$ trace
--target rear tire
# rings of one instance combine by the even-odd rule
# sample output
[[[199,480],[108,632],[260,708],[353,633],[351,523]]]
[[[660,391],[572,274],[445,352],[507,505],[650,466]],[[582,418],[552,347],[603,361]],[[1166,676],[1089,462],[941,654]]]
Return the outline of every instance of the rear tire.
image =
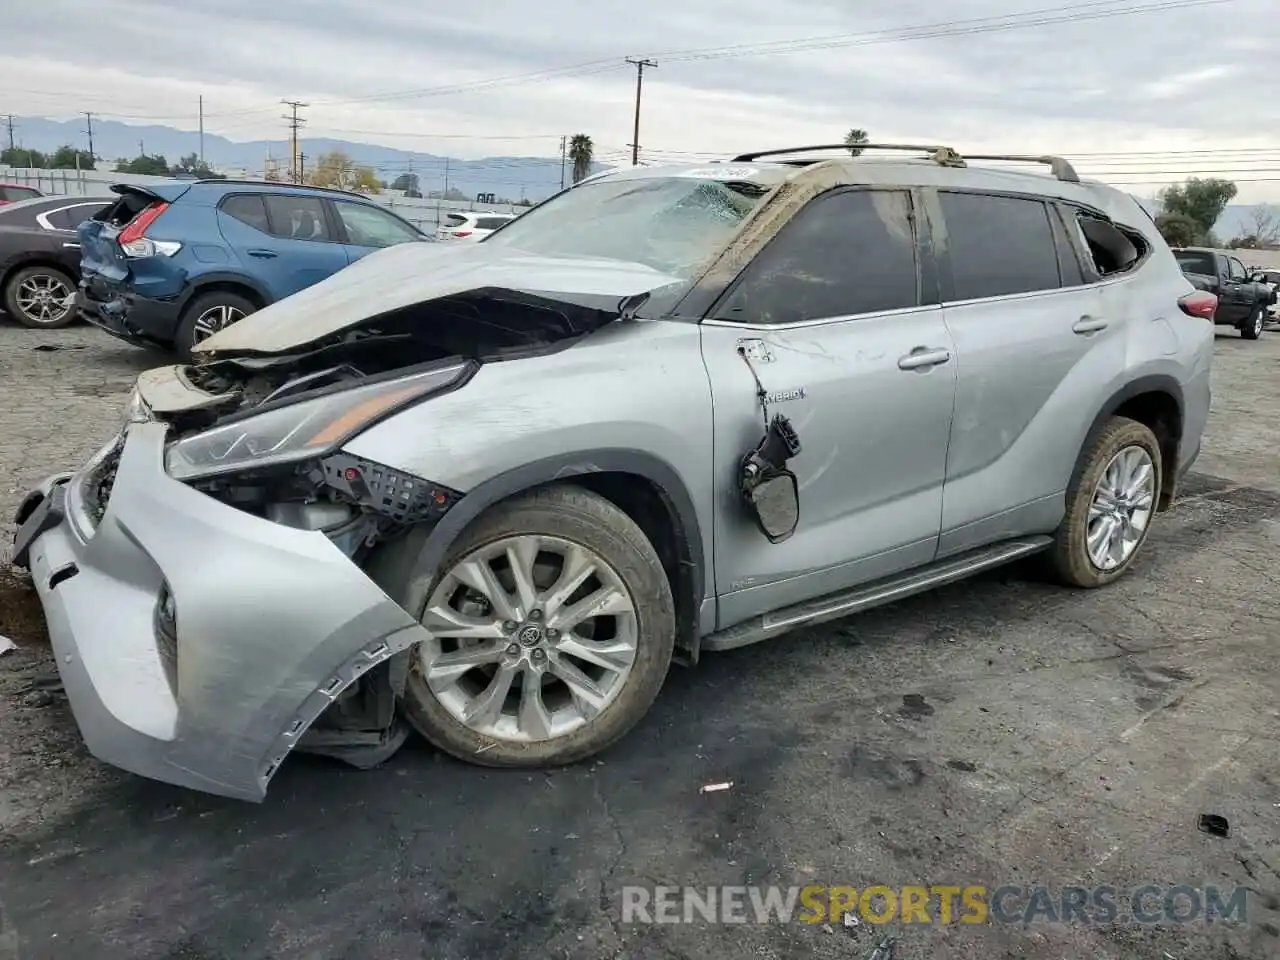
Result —
[[[412,649],[402,708],[411,725],[437,748],[471,763],[504,768],[566,765],[600,752],[624,736],[646,714],[664,682],[673,652],[676,627],[673,598],[667,576],[653,546],[632,519],[609,501],[582,488],[566,485],[546,487],[492,507],[461,534],[431,579],[412,576],[426,533],[412,534],[392,565],[401,572],[379,582],[416,618],[433,630],[433,639]],[[529,570],[524,592],[512,571]],[[573,588],[574,572],[594,568]],[[575,627],[572,622],[585,609],[603,612],[582,617]],[[469,626],[472,638],[457,637]]]
[[[1066,494],[1067,510],[1047,557],[1054,578],[1067,585],[1091,589],[1110,583],[1124,574],[1136,557],[1149,532],[1163,485],[1163,467],[1160,446],[1152,431],[1142,423],[1123,417],[1113,417],[1087,443]],[[1130,492],[1118,497],[1121,488]]]
[[[1264,308],[1260,305],[1256,305],[1251,313],[1241,326],[1241,338],[1248,340],[1257,340],[1261,337],[1266,320]]]
[[[40,265],[17,270],[6,283],[3,293],[3,305],[10,317],[23,326],[36,329],[57,329],[65,327],[78,319],[74,302],[67,306],[66,298],[75,297],[76,285],[74,279],[64,271],[57,268]]]
[[[229,291],[214,291],[195,297],[184,311],[174,337],[174,350],[185,359],[192,359],[192,349],[196,344],[214,333],[229,326],[257,310],[257,306],[245,297]]]

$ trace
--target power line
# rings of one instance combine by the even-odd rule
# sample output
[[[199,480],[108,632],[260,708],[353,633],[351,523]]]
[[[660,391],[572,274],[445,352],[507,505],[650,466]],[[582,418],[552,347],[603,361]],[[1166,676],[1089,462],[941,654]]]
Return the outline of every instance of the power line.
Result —
[[[1088,2],[987,17],[945,21],[909,27],[786,41],[776,41],[680,51],[658,54],[665,62],[691,62],[753,56],[764,56],[921,39],[960,36],[1051,24],[1092,20],[1234,2],[1234,0],[1161,0],[1125,7],[1114,6],[1121,0],[1094,0]]]

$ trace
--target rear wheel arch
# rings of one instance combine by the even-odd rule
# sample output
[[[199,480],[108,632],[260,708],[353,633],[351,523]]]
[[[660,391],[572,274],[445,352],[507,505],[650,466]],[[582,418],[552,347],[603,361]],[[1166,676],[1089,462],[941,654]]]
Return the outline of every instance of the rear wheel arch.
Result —
[[[464,531],[491,508],[535,489],[556,484],[572,484],[591,491],[616,505],[642,529],[662,560],[676,605],[678,652],[691,663],[697,660],[700,639],[699,614],[704,595],[706,576],[700,525],[692,499],[683,481],[671,466],[655,455],[624,449],[597,449],[552,457],[522,465],[486,481],[466,494],[434,528],[418,535],[399,557],[388,556],[381,562],[393,566],[414,563],[414,576],[424,576],[439,567]],[[381,584],[388,568],[376,563],[370,575]]]
[[[70,278],[74,285],[79,279],[77,272],[54,256],[35,253],[17,257],[0,265],[0,291],[4,290],[14,275],[21,270],[33,267],[40,267],[54,270]]]
[[[257,285],[243,278],[232,275],[210,275],[198,279],[189,289],[183,299],[183,310],[196,298],[213,292],[224,291],[243,297],[253,303],[258,310],[271,303],[271,298]]]
[[[1159,498],[1159,510],[1166,510],[1171,506],[1176,493],[1177,473],[1184,421],[1184,395],[1181,385],[1174,377],[1163,374],[1154,374],[1135,379],[1115,392],[1098,412],[1085,436],[1081,449],[1087,449],[1092,440],[1101,432],[1112,417],[1124,417],[1143,424],[1153,431],[1158,441],[1164,466],[1164,479]],[[1084,464],[1078,461],[1073,469],[1072,480],[1084,469]]]

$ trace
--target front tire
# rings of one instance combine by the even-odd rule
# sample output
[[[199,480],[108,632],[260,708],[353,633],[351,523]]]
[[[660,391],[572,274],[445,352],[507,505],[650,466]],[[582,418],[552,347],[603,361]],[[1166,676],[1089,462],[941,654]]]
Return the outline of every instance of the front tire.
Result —
[[[72,277],[60,269],[44,266],[32,266],[16,271],[6,284],[3,293],[3,304],[8,315],[24,327],[42,329],[57,329],[67,326],[76,319],[74,300],[76,285]]]
[[[185,359],[191,359],[193,347],[201,341],[256,311],[256,305],[243,296],[229,291],[218,290],[195,297],[183,312],[174,339],[174,350]]]
[[[1266,320],[1264,308],[1260,305],[1255,305],[1253,311],[1241,326],[1241,338],[1248,340],[1257,340],[1261,337]]]
[[[566,765],[600,752],[624,736],[646,714],[663,683],[671,661],[676,629],[672,591],[657,553],[641,529],[614,504],[586,490],[568,485],[547,487],[496,506],[476,520],[455,543],[433,579],[404,580],[391,592],[434,636],[412,650],[402,709],[412,726],[436,747],[458,758],[485,766],[528,767]]]
[[[1047,558],[1057,579],[1068,585],[1085,588],[1100,587],[1122,576],[1132,563],[1149,532],[1163,484],[1163,464],[1158,440],[1149,428],[1135,420],[1113,416],[1086,445],[1067,493],[1067,510]]]

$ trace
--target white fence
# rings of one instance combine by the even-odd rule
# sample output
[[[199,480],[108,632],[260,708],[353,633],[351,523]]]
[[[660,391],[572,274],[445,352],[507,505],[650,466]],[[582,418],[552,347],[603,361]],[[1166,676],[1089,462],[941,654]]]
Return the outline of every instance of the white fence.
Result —
[[[0,164],[0,182],[33,187],[46,195],[109,196],[111,184],[126,183],[142,186],[174,182],[174,178],[102,171],[50,170],[27,168],[12,168]],[[450,211],[473,211],[503,213],[518,213],[526,208],[513,204],[483,204],[474,202],[405,197],[402,191],[387,191],[377,194],[366,195],[368,199],[386,207],[428,233],[434,232],[441,219]]]

